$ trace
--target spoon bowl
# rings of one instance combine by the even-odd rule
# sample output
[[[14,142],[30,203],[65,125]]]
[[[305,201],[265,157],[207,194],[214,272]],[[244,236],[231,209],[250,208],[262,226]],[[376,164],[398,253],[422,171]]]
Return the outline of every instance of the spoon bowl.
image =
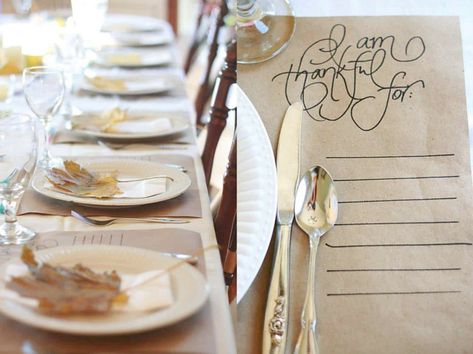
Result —
[[[307,288],[305,300],[301,318],[301,329],[294,353],[297,354],[318,354],[319,350],[316,337],[315,283],[315,270],[317,250],[320,238],[334,226],[338,215],[338,200],[333,180],[330,175],[323,167],[315,166],[309,170],[302,176],[297,189],[295,201],[295,212],[297,224],[308,235],[310,248]]]
[[[334,226],[338,215],[338,200],[333,180],[329,173],[322,166],[315,166],[306,172],[302,177],[298,185],[295,201],[295,210],[296,220],[299,227],[309,235],[313,235],[317,237],[321,237]]]

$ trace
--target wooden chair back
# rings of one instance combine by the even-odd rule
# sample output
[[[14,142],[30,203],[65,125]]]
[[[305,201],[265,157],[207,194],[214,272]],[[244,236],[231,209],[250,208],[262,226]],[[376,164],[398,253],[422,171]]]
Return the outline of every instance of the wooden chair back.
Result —
[[[200,0],[200,8],[193,36],[185,62],[184,67],[185,74],[189,73],[191,67],[195,61],[199,47],[200,47],[204,40],[204,36],[202,35],[204,22],[204,17],[208,15],[209,8],[207,0]]]
[[[210,76],[212,71],[212,67],[216,57],[218,49],[218,40],[220,31],[224,24],[224,19],[228,12],[228,9],[225,0],[221,0],[219,7],[214,10],[218,12],[215,22],[211,27],[209,33],[209,48],[206,66],[202,78],[195,101],[196,120],[196,124],[199,128],[205,125],[202,119],[205,107],[210,97],[212,89],[210,82]]]
[[[237,188],[236,184],[237,178],[237,170],[236,161],[237,151],[236,136],[235,134],[231,149],[226,173],[224,177],[221,202],[214,221],[216,236],[219,247],[222,264],[224,264],[231,244],[231,236],[236,224],[236,194]]]
[[[210,121],[207,127],[207,135],[202,155],[202,159],[207,185],[209,184],[213,165],[215,152],[221,135],[226,125],[230,109],[227,106],[227,99],[230,92],[230,87],[236,83],[236,41],[232,41],[227,48],[227,53],[225,63],[218,76],[214,90],[214,94],[212,98],[210,113]]]

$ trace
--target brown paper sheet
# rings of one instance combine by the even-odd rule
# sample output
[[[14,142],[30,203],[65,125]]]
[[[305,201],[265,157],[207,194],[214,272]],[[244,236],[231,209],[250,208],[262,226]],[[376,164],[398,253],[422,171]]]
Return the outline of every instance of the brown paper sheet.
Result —
[[[179,217],[202,217],[201,202],[197,182],[195,166],[192,157],[180,155],[147,155],[149,156],[127,157],[123,158],[135,158],[147,161],[178,164],[185,167],[192,183],[188,190],[178,197],[165,201],[153,204],[135,207],[111,209],[112,208],[94,208],[76,205],[75,204],[56,200],[43,196],[36,192],[30,187],[25,193],[18,211],[18,215],[35,214],[65,216],[69,216],[72,209],[89,216],[136,217],[170,216]],[[92,159],[95,157],[86,157]]]
[[[306,109],[303,120],[301,173],[317,163],[325,166],[334,177],[340,203],[338,225],[322,239],[318,252],[316,281],[318,326],[320,352],[334,354],[473,353],[473,259],[472,186],[469,163],[469,147],[459,19],[451,17],[346,17],[342,18],[299,18],[295,35],[287,49],[274,59],[261,64],[239,66],[238,82],[258,110],[275,148],[284,113],[289,104],[302,98]],[[270,272],[270,252],[254,285],[239,307],[238,334],[246,341],[239,341],[239,353],[260,353],[263,313]],[[287,353],[292,352],[300,328],[299,319],[305,292],[308,245],[307,237],[295,226],[292,237],[290,326]]]
[[[0,315],[0,353],[16,353],[20,352],[43,353],[149,353],[177,353],[181,354],[198,353],[215,353],[215,333],[213,328],[211,307],[207,303],[197,314],[172,326],[140,334],[113,336],[90,337],[66,335],[35,329],[16,322]],[[162,229],[158,230],[140,230],[89,232],[51,232],[38,235],[33,244],[34,249],[42,249],[55,247],[88,244],[108,244],[144,248],[164,252],[172,252],[192,254],[201,249],[202,245],[200,235],[195,232],[177,229]],[[0,248],[0,263],[5,262],[19,255],[21,247],[17,246]],[[204,257],[200,256],[197,268],[205,274]]]

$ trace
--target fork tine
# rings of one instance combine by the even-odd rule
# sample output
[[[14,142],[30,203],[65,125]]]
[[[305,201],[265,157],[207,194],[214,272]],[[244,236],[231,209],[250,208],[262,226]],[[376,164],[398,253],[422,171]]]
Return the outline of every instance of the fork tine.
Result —
[[[71,210],[71,216],[72,216],[77,219],[90,225],[99,226],[106,226],[111,224],[115,221],[113,220],[99,220],[91,219],[85,216],[74,210]]]

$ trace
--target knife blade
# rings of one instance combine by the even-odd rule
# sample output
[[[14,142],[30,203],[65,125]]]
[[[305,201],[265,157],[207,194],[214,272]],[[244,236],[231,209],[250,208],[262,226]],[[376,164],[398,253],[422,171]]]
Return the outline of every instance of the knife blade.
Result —
[[[290,242],[291,233],[294,216],[294,206],[295,192],[299,176],[299,157],[301,134],[301,127],[303,107],[301,102],[296,102],[289,107],[284,118],[279,137],[277,152],[278,205],[276,228],[275,252],[273,263],[270,285],[267,298],[263,334],[262,354],[284,354],[286,345],[288,321],[289,297],[289,274]]]

